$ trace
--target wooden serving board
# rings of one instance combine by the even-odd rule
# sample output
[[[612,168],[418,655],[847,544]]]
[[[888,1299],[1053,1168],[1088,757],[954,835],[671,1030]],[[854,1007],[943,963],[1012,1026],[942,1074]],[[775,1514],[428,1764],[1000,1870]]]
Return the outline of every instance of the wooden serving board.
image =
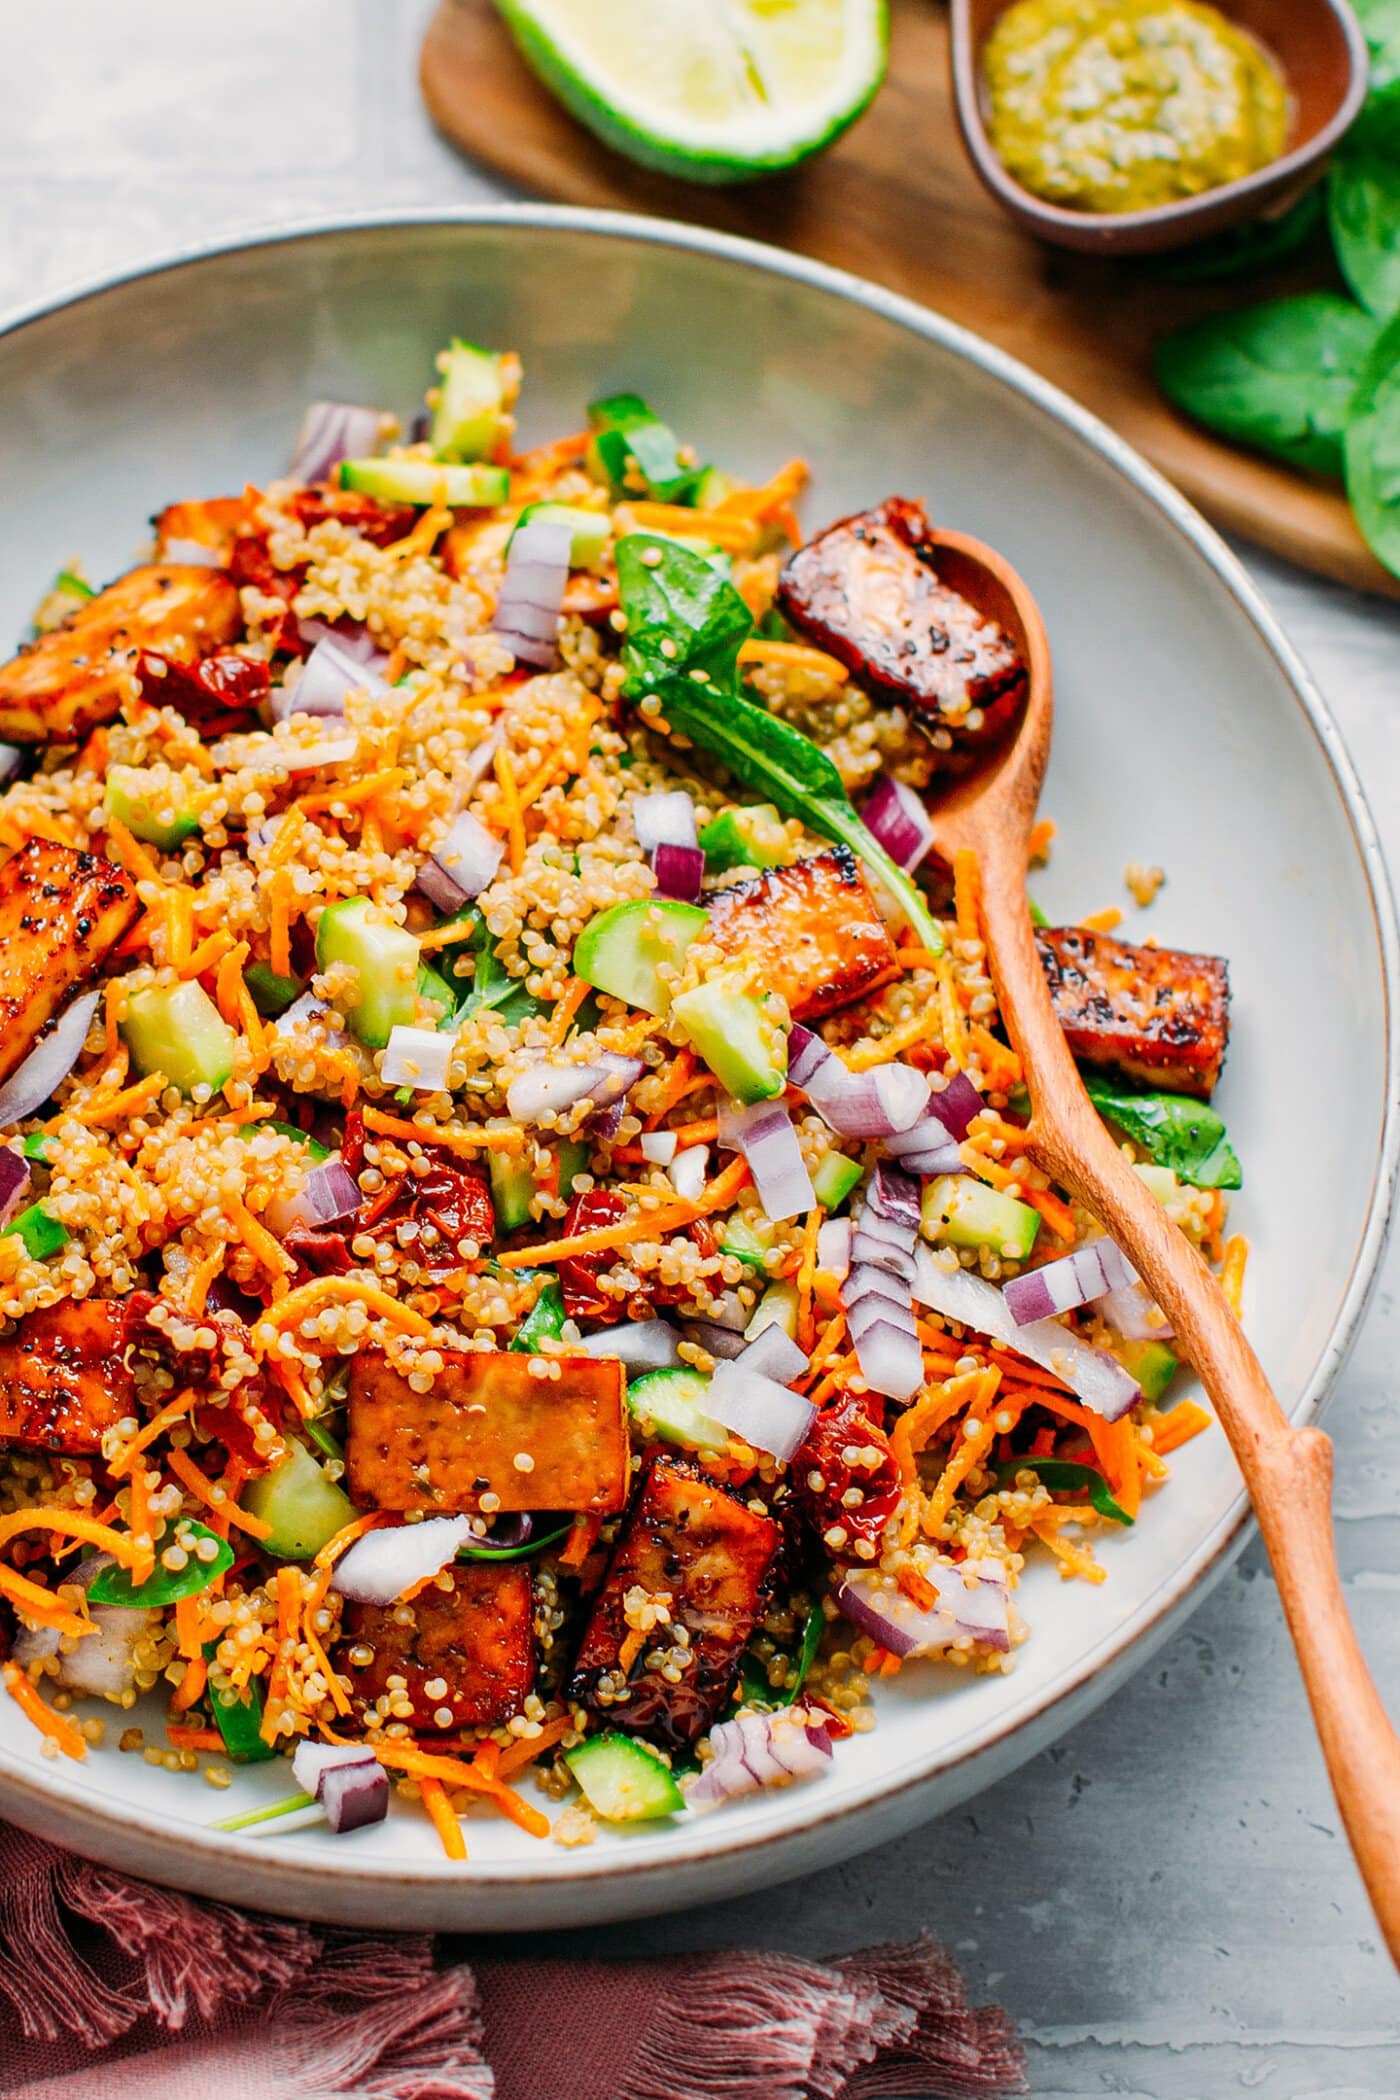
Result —
[[[1167,286],[1134,269],[1042,246],[1020,232],[981,188],[967,158],[953,115],[945,11],[933,0],[894,0],[889,78],[868,113],[834,147],[790,175],[722,190],[680,182],[634,166],[577,125],[524,65],[489,0],[442,0],[424,44],[420,77],[429,111],[443,132],[467,154],[551,200],[693,220],[815,256],[920,301],[1012,353],[1098,414],[1150,459],[1217,524],[1322,575],[1363,589],[1400,596],[1400,585],[1365,547],[1341,491],[1216,441],[1172,413],[1155,389],[1149,365],[1155,337],[1198,315],[1295,286],[1238,279],[1214,286]]]

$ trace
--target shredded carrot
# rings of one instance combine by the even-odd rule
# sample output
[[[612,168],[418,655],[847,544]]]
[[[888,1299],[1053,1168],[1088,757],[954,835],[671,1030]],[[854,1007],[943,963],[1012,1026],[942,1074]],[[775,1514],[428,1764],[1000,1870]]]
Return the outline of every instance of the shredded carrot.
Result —
[[[353,1519],[332,1536],[314,1557],[314,1566],[319,1570],[328,1570],[348,1547],[366,1533],[387,1521],[387,1514],[377,1510],[364,1513]]]
[[[1160,1456],[1164,1456],[1213,1425],[1211,1415],[1195,1401],[1184,1400],[1177,1403],[1166,1416],[1153,1424],[1154,1437],[1152,1449]]]
[[[846,1312],[840,1308],[827,1324],[815,1342],[811,1352],[807,1376],[818,1370],[838,1351],[846,1331]]]
[[[156,863],[125,825],[118,819],[109,815],[106,822],[106,834],[115,857],[128,874],[139,881],[160,882],[159,868]]]
[[[738,662],[742,665],[771,665],[793,670],[806,670],[839,686],[847,681],[849,674],[846,666],[828,653],[804,644],[754,638],[742,643],[738,653]]]
[[[351,1712],[350,1703],[314,1626],[314,1618],[324,1601],[330,1585],[330,1571],[326,1568],[304,1602],[301,1630],[302,1640],[311,1652],[314,1666],[325,1681],[328,1693],[339,1715],[347,1718]]]
[[[702,537],[729,552],[744,555],[752,552],[758,541],[758,526],[754,520],[717,510],[702,513],[690,508],[649,501],[640,501],[619,506],[616,516],[616,529],[621,534],[633,532],[691,535]]]
[[[448,1858],[464,1862],[468,1855],[461,1824],[449,1801],[441,1780],[427,1775],[419,1775],[418,1782],[421,1799]]]
[[[104,1061],[109,1064],[116,1060],[120,1050],[119,1023],[125,1010],[126,996],[125,986],[120,978],[112,978],[107,984],[104,1001]]]
[[[385,1113],[372,1107],[365,1107],[364,1114],[366,1127],[379,1134],[396,1137],[430,1147],[437,1147],[470,1158],[480,1149],[496,1151],[517,1152],[522,1149],[523,1141],[520,1131],[513,1127],[491,1130],[482,1128],[465,1131],[434,1125],[420,1125]]]
[[[616,1667],[624,1679],[628,1676],[646,1644],[647,1634],[636,1627],[629,1629],[620,1646]]]
[[[193,943],[193,907],[194,893],[188,886],[181,884],[166,891],[164,907],[167,943],[167,959],[178,971],[190,955]]]
[[[392,686],[403,676],[408,667],[408,658],[401,643],[391,651],[383,672],[384,682]]]
[[[976,853],[970,848],[960,848],[955,852],[953,865],[956,920],[959,940],[974,941],[979,938],[979,914],[978,909],[979,869]]]
[[[797,1275],[798,1303],[796,1345],[810,1356],[814,1340],[815,1326],[813,1307],[813,1292],[817,1259],[817,1243],[824,1212],[820,1205],[814,1205],[804,1221]]]
[[[512,873],[518,875],[522,872],[526,845],[523,817],[519,802],[517,782],[512,757],[504,744],[495,753],[494,770],[500,789],[507,843]]]
[[[307,822],[304,803],[294,803],[281,818],[275,836],[266,856],[266,866],[271,870],[280,869],[290,862],[298,846]]]
[[[1225,1243],[1223,1260],[1219,1279],[1221,1288],[1236,1318],[1241,1316],[1243,1286],[1249,1251],[1249,1241],[1243,1235],[1232,1235]]]
[[[1130,1416],[1125,1416],[1108,1426],[1106,1448],[1114,1454],[1111,1481],[1119,1504],[1130,1517],[1136,1517],[1141,1504],[1141,1473],[1138,1461],[1138,1442],[1135,1426]]]
[[[715,1179],[700,1199],[636,1211],[616,1224],[579,1233],[557,1241],[506,1253],[498,1257],[501,1267],[522,1268],[552,1264],[576,1254],[604,1251],[652,1233],[663,1234],[683,1228],[695,1219],[730,1203],[749,1178],[748,1161],[737,1157]]]
[[[548,1836],[548,1820],[506,1786],[475,1765],[453,1757],[435,1754],[381,1739],[374,1743],[375,1754],[382,1764],[408,1772],[416,1778],[430,1777],[483,1794],[494,1801],[507,1816],[530,1834],[539,1837]]]
[[[695,1072],[696,1061],[694,1052],[687,1046],[683,1046],[671,1061],[671,1066],[664,1083],[660,1103],[645,1120],[645,1128],[650,1131],[657,1128],[685,1095],[691,1085]],[[712,1083],[712,1076],[706,1073],[703,1080],[705,1084]]]
[[[136,1458],[170,1427],[185,1416],[201,1397],[199,1389],[192,1386],[182,1390],[154,1415],[131,1441],[120,1448],[108,1462],[108,1470],[114,1477],[121,1478],[128,1472]]]
[[[229,1026],[236,1027],[239,1019],[239,994],[243,987],[242,970],[250,952],[248,942],[240,942],[223,956],[217,972],[215,997],[221,1016]]]
[[[84,1635],[92,1630],[92,1622],[77,1615],[64,1607],[51,1590],[0,1562],[0,1592],[15,1608],[56,1631],[72,1635]]]
[[[194,947],[178,973],[184,979],[196,978],[215,967],[234,944],[231,936],[224,929],[217,929]]]
[[[273,1528],[271,1524],[240,1508],[225,1491],[222,1497],[217,1492],[219,1484],[210,1480],[195,1464],[186,1451],[172,1448],[165,1459],[171,1471],[198,1500],[255,1539],[263,1539],[270,1535]]]
[[[562,1565],[574,1567],[581,1566],[588,1558],[596,1544],[601,1528],[601,1518],[596,1515],[578,1515],[574,1517],[570,1534],[559,1556]]]
[[[1108,907],[1084,916],[1079,922],[1079,928],[1093,932],[1109,933],[1122,923],[1123,913],[1118,907]]]
[[[101,777],[105,774],[108,761],[110,738],[105,726],[99,726],[89,736],[79,755],[75,765],[76,771]]]
[[[1072,1541],[1059,1537],[1058,1524],[1068,1517],[1084,1521],[1093,1515],[1076,1507],[1052,1504],[1049,1509],[1040,1512],[1030,1528],[1034,1534],[1072,1574],[1094,1583],[1101,1583],[1106,1577],[1106,1569],[1085,1550]]]
[[[86,1127],[98,1126],[131,1114],[155,1101],[169,1084],[163,1074],[155,1073],[132,1086],[116,1093],[100,1096],[77,1113],[73,1119]]]
[[[505,1778],[527,1766],[555,1744],[574,1727],[573,1716],[566,1714],[544,1725],[537,1736],[519,1739],[500,1754],[495,1769],[497,1778]]]
[[[353,807],[372,802],[381,794],[402,785],[407,777],[403,768],[388,767],[369,774],[357,781],[305,797],[297,806],[302,815],[341,806]],[[281,845],[280,829],[274,850]]]
[[[932,950],[916,945],[906,945],[897,949],[896,953],[899,964],[906,971],[918,969],[935,969],[939,958]]]
[[[965,1031],[965,1022],[951,959],[946,954],[939,958],[936,967],[939,990],[938,1011],[943,1043],[950,1063],[955,1069],[964,1070],[969,1060]]]
[[[173,1749],[222,1751],[224,1747],[224,1740],[216,1730],[166,1722],[167,1739]]]
[[[572,977],[557,1001],[550,1016],[548,1039],[551,1045],[556,1047],[562,1044],[575,1017],[591,988],[586,980],[578,977]]]
[[[445,504],[446,484],[445,478],[439,483],[434,503],[426,508],[409,532],[390,544],[386,551],[395,561],[403,562],[430,554],[436,541],[453,524],[453,513]]]
[[[844,1054],[849,1070],[860,1072],[886,1064],[912,1045],[940,1032],[943,1026],[941,1004],[932,1001],[925,1009],[877,1040],[871,1040]]]
[[[202,1654],[191,1659],[171,1702],[175,1712],[186,1712],[202,1695],[207,1683],[207,1664]]]
[[[898,1586],[920,1610],[927,1613],[937,1609],[939,1601],[938,1593],[930,1582],[913,1566],[906,1563],[896,1571],[896,1579]]]
[[[1039,1212],[1059,1239],[1068,1243],[1073,1242],[1077,1235],[1073,1212],[1067,1204],[1050,1190],[1023,1183],[1021,1187],[1021,1199]]]
[[[431,1323],[391,1296],[380,1287],[343,1276],[327,1276],[314,1279],[298,1287],[264,1313],[259,1324],[270,1322],[280,1329],[297,1322],[330,1303],[354,1303],[423,1339],[430,1339],[433,1332]]]
[[[177,1599],[175,1607],[175,1620],[178,1642],[178,1653],[191,1662],[201,1655],[202,1645],[201,1622],[202,1618],[200,1597],[189,1595]]]
[[[983,1023],[969,1020],[967,1031],[970,1042],[980,1057],[989,1091],[1008,1091],[1021,1084],[1024,1076],[1021,1058],[1011,1047],[993,1036]]]
[[[0,1516],[0,1548],[18,1534],[30,1529],[44,1529],[94,1546],[110,1554],[123,1566],[132,1568],[139,1557],[134,1540],[128,1534],[116,1531],[105,1524],[72,1509],[25,1507]]]
[[[918,1480],[916,1455],[947,1422],[966,1408],[987,1405],[1002,1381],[999,1370],[958,1373],[929,1388],[895,1425],[889,1441],[907,1490],[916,1489]],[[912,1536],[917,1514],[911,1511],[906,1518],[906,1532]]]
[[[1030,1401],[1005,1394],[993,1410],[993,1388],[978,1405],[987,1411],[968,1418],[938,1481],[925,1500],[921,1516],[922,1527],[926,1536],[936,1538],[946,1520],[955,1494],[967,1476],[981,1461],[998,1435],[1005,1432],[998,1428],[996,1416],[1010,1416],[1009,1429],[1019,1418]]]
[[[720,515],[736,515],[764,520],[771,518],[776,512],[789,507],[805,485],[809,472],[806,462],[796,458],[786,464],[763,486],[736,490],[721,500],[715,508]],[[693,521],[697,513],[687,513]],[[698,515],[711,516],[713,511]]]
[[[226,1199],[225,1213],[233,1230],[266,1271],[274,1278],[294,1271],[295,1263],[272,1234],[249,1210],[241,1198],[234,1196]]]
[[[1028,838],[1028,856],[1031,862],[1042,861],[1048,858],[1050,848],[1056,834],[1056,825],[1051,819],[1040,819],[1033,825]]]
[[[63,1716],[53,1711],[42,1699],[24,1671],[12,1661],[6,1661],[0,1671],[5,1687],[34,1726],[55,1743],[62,1754],[79,1761],[87,1756],[87,1743],[77,1727]]]
[[[204,1312],[210,1287],[222,1270],[226,1254],[226,1247],[221,1243],[191,1270],[185,1298],[185,1311],[190,1318],[198,1320]]]
[[[133,1581],[138,1585],[148,1579],[155,1567],[154,1527],[150,1505],[151,1477],[139,1459],[130,1469],[128,1484],[129,1500],[129,1522],[135,1554],[132,1564]]]

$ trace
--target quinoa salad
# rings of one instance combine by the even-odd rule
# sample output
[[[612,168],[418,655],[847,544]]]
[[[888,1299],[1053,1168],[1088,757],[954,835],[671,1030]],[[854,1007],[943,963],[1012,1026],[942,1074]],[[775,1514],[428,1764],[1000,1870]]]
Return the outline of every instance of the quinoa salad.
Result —
[[[517,449],[518,357],[452,342],[417,419],[325,402],[309,409],[286,477],[234,494],[172,496],[137,567],[98,590],[77,561],[53,583],[0,687],[0,1674],[46,1757],[108,1744],[170,1769],[172,1812],[209,1820],[234,1764],[290,1759],[285,1786],[220,1828],[428,1816],[449,1859],[466,1860],[471,1817],[504,1815],[536,1838],[585,1845],[602,1825],[692,1817],[771,1786],[820,1784],[847,1736],[877,1724],[876,1680],[1008,1671],[1027,1633],[1017,1592],[1032,1555],[1094,1584],[1208,1415],[1177,1390],[1173,1335],[1114,1241],[1024,1153],[1028,1100],[985,965],[976,859],[937,853],[937,788],[1015,728],[1028,677],[1014,640],[943,581],[923,505],[895,495],[813,533],[798,520],[807,468],[706,462],[636,394],[596,400],[578,433]],[[1211,1098],[1227,1050],[1228,979],[1220,959],[1120,940],[1109,911],[1036,933],[1055,1008],[1097,1107],[1161,1203],[1239,1301],[1247,1249],[1225,1226],[1239,1167]],[[1163,874],[1131,867],[1126,888],[1144,907]]]

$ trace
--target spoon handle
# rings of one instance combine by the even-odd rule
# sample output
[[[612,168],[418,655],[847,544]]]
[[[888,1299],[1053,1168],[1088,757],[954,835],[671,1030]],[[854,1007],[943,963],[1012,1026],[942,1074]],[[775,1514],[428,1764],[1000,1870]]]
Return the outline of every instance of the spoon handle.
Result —
[[[1090,1103],[1056,1018],[1037,951],[1026,899],[1024,842],[1013,826],[978,822],[970,811],[963,836],[979,853],[989,965],[1004,1017],[1033,1098],[1027,1150],[1093,1212],[1129,1256],[1172,1324],[1186,1358],[1200,1376],[1235,1452],[1269,1555],[1333,1787],[1349,1840],[1393,1960],[1400,1966],[1400,1744],[1370,1675],[1350,1620],[1337,1567],[1331,1517],[1332,1443],[1319,1429],[1291,1426],[1212,1273],[1133,1171]]]

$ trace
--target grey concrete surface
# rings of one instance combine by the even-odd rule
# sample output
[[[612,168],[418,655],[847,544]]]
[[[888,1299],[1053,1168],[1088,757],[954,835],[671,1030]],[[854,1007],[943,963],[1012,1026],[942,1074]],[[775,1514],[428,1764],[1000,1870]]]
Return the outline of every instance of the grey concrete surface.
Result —
[[[1400,2091],[1400,1999],[1340,1831],[1262,1554],[1252,1547],[1178,1638],[1100,1713],[1041,1758],[955,1815],[837,1872],[737,1902],[588,1936],[598,1954],[758,1943],[812,1953],[928,1927],[956,1949],[978,1994],[1000,1998],[1022,2024],[1036,2096],[1123,2096],[1123,2100],[1393,2100]],[[0,0],[0,69],[7,109],[0,130],[0,309],[183,244],[331,209],[467,201],[508,194],[434,137],[418,102],[413,68],[429,0]],[[1384,1690],[1400,1702],[1400,1444],[1397,1440],[1400,1246],[1393,1248],[1369,1324],[1329,1412],[1338,1451],[1338,1534],[1349,1600]],[[1322,684],[1364,778],[1393,860],[1400,865],[1400,610],[1366,602],[1251,556],[1251,565]]]

